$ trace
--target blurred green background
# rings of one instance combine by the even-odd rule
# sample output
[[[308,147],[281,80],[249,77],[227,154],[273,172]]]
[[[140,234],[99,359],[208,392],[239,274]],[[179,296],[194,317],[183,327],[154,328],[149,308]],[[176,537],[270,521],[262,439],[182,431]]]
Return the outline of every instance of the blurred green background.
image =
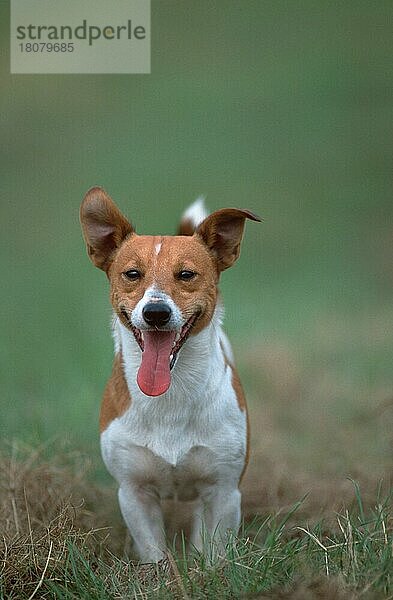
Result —
[[[320,468],[333,461],[333,469],[344,468],[357,456],[372,470],[379,469],[391,455],[391,398],[393,394],[393,234],[392,211],[393,69],[392,2],[342,2],[238,0],[152,0],[152,75],[90,76],[9,75],[9,6],[1,1],[1,179],[1,274],[0,425],[2,439],[20,438],[35,441],[66,438],[76,445],[97,452],[97,413],[103,386],[110,372],[113,351],[109,328],[110,316],[106,277],[88,262],[77,219],[80,201],[90,185],[101,184],[143,233],[172,233],[181,211],[199,194],[205,194],[210,210],[230,206],[247,207],[264,217],[263,225],[248,223],[241,257],[236,266],[222,276],[222,289],[226,306],[226,328],[232,338],[256,423],[255,440],[268,439],[266,451],[291,457]]]

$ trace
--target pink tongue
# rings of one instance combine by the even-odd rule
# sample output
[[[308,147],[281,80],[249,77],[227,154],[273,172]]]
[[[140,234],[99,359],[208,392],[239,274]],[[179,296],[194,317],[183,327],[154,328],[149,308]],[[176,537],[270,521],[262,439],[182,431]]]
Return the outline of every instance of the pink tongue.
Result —
[[[176,334],[174,331],[146,331],[144,334],[144,350],[142,354],[142,361],[137,376],[137,382],[139,387],[143,393],[149,396],[159,396],[167,391],[171,383],[170,366],[170,357]]]

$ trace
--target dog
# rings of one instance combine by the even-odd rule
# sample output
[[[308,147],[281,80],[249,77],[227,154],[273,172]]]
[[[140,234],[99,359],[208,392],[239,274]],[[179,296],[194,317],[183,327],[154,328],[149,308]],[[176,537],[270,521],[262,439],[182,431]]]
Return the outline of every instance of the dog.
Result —
[[[166,545],[161,500],[171,498],[181,501],[195,500],[192,518],[190,540],[191,547],[203,552],[206,537],[223,550],[229,531],[238,532],[241,516],[241,497],[239,485],[247,465],[249,452],[249,431],[246,401],[236,369],[230,344],[221,326],[223,311],[217,287],[221,272],[231,266],[238,257],[246,219],[261,221],[251,211],[232,208],[222,209],[208,215],[200,198],[184,213],[177,236],[149,236],[136,234],[134,228],[103,189],[95,186],[86,193],[81,206],[80,219],[88,254],[93,264],[106,272],[110,284],[115,352],[113,370],[104,392],[100,415],[100,441],[104,464],[119,484],[118,499],[122,515],[132,537],[137,554],[142,562],[157,562],[165,558]]]

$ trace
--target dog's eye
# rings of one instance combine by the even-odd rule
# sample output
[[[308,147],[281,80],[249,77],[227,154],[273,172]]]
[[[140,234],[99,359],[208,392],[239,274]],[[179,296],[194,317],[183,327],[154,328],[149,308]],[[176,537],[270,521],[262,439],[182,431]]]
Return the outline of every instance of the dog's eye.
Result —
[[[131,269],[123,273],[124,277],[127,279],[131,281],[134,281],[140,279],[141,275],[141,273],[137,270],[135,269]]]
[[[182,280],[183,281],[187,281],[195,277],[196,275],[196,273],[192,271],[187,270],[183,270],[178,273],[178,279]]]

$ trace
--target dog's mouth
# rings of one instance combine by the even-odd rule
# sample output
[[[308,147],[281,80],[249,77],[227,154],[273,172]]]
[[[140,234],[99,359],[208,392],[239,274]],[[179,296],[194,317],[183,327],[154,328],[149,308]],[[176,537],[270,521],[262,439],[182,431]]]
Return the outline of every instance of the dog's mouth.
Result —
[[[171,371],[175,365],[180,350],[188,338],[200,314],[199,312],[191,316],[183,326],[180,331],[156,329],[142,330],[135,327],[132,323],[126,311],[122,309],[122,313],[138,344],[141,350],[141,362],[137,376],[137,382],[139,387],[143,393],[149,396],[158,396],[164,393],[169,389],[171,382]]]

